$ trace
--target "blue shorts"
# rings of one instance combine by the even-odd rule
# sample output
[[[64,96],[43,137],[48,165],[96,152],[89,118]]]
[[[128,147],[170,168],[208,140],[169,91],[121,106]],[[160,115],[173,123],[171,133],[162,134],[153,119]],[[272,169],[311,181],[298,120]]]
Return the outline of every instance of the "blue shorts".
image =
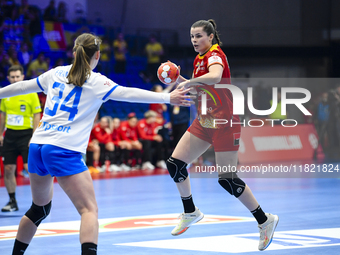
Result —
[[[53,176],[59,177],[72,175],[80,173],[84,171],[88,170],[81,153],[56,146],[47,144],[33,144],[31,143],[29,148],[28,163],[28,170],[30,173],[34,173],[40,176],[45,176],[49,174]]]

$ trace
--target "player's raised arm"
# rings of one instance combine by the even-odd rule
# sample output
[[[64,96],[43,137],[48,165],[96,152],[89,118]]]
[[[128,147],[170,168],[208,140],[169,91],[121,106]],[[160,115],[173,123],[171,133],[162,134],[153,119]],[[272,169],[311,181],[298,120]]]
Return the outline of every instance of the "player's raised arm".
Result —
[[[41,92],[42,90],[39,86],[36,79],[32,79],[30,80],[24,81],[20,81],[12,84],[0,89],[0,99],[4,98],[11,97],[19,95],[32,93],[35,92]]]
[[[131,88],[119,86],[110,94],[109,99],[119,101],[133,102],[140,103],[169,103],[174,105],[187,106],[194,104],[194,102],[188,100],[195,98],[192,96],[186,95],[190,89],[183,89],[175,90],[168,94],[164,93],[158,93],[145,90],[136,88]]]

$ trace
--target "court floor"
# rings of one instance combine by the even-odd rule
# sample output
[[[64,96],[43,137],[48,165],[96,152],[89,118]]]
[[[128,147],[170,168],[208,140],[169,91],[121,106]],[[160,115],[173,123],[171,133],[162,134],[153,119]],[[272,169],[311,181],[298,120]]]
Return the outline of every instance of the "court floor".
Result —
[[[182,210],[182,204],[175,185],[169,176],[162,172],[156,175],[113,178],[100,178],[93,180],[99,208],[100,233],[99,237],[98,254],[197,254],[240,254],[249,255],[259,253],[257,249],[259,235],[257,225],[249,211],[236,199],[225,192],[213,178],[192,178],[192,192],[195,203],[205,215],[204,220],[194,225],[182,235],[173,237],[170,233],[176,222],[176,218]],[[272,243],[264,253],[269,255],[298,254],[340,254],[340,179],[293,178],[279,179],[257,179],[244,179],[252,190],[264,211],[280,215],[280,220]],[[80,218],[75,209],[57,183],[55,183],[51,214],[39,227],[37,234],[26,251],[26,255],[59,255],[80,254],[80,248],[78,232]],[[16,188],[19,211],[11,213],[0,213],[0,255],[11,254],[13,242],[20,219],[32,203],[29,185],[21,185]],[[0,187],[0,204],[1,208],[7,202],[8,196],[4,187]]]

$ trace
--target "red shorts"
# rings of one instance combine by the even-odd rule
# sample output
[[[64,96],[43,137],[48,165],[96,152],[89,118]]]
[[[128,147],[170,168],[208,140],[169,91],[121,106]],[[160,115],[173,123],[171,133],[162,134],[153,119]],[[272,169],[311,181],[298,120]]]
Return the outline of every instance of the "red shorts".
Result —
[[[234,151],[238,151],[239,147],[240,138],[241,132],[241,125],[236,125],[232,127],[228,127],[219,129],[206,128],[202,127],[197,118],[196,118],[188,129],[187,131],[199,138],[213,145],[215,152]]]

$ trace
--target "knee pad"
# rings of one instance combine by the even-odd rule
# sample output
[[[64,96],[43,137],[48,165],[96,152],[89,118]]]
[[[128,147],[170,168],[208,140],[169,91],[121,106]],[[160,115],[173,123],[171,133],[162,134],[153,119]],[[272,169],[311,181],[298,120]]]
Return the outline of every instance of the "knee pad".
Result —
[[[219,179],[218,181],[221,186],[232,195],[233,195],[237,198],[244,192],[245,188],[245,183],[239,178],[238,178],[237,174],[232,172],[233,173],[231,173],[224,177],[219,177]]]
[[[43,206],[39,206],[33,203],[32,202],[31,208],[27,211],[25,215],[38,227],[41,222],[49,215],[51,208],[51,200],[47,205]]]
[[[166,164],[170,175],[176,183],[178,183],[182,182],[188,177],[188,173],[186,168],[187,166],[188,165],[184,162],[180,160],[171,157],[167,160]]]

